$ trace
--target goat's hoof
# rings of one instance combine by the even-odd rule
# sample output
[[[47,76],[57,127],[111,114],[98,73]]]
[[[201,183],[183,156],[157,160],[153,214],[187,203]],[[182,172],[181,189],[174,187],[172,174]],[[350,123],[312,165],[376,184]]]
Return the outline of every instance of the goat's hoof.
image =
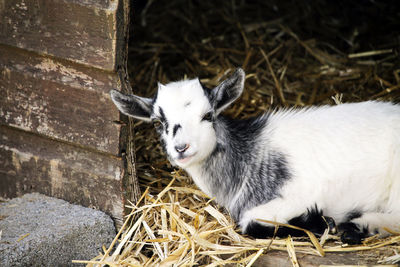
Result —
[[[260,239],[264,239],[270,237],[272,237],[274,234],[275,227],[267,226],[266,226],[254,221],[249,223],[244,232],[246,234],[254,238]]]
[[[341,235],[341,239],[342,243],[345,243],[350,245],[354,245],[361,244],[362,240],[362,236],[359,232],[351,231],[344,231]]]
[[[362,240],[365,236],[365,234],[361,231],[359,229],[354,223],[348,222],[350,223],[343,223],[338,226],[341,235],[340,235],[342,243],[345,243],[351,245],[361,244]]]
[[[335,234],[337,233],[337,229],[336,224],[333,218],[332,217],[324,216],[323,217],[329,229],[329,233],[331,234]]]

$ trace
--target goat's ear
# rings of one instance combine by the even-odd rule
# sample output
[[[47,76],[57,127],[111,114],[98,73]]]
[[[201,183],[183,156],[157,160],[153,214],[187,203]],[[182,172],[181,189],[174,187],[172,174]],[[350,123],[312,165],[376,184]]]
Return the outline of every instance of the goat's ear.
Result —
[[[153,102],[151,98],[146,98],[133,95],[127,95],[115,90],[110,91],[111,98],[119,110],[124,114],[135,118],[143,121],[150,122],[150,117],[152,113],[152,102]]]
[[[230,77],[225,80],[215,88],[211,90],[210,97],[210,101],[217,115],[237,99],[238,99],[242,92],[244,87],[245,75],[244,71],[239,67]]]

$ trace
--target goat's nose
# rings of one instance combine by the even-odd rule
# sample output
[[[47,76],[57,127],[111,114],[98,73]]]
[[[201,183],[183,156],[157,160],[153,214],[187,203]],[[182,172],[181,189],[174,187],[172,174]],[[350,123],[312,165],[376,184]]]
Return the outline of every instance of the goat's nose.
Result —
[[[182,153],[186,151],[190,146],[189,144],[181,144],[183,145],[179,145],[175,146],[175,150],[179,153]]]

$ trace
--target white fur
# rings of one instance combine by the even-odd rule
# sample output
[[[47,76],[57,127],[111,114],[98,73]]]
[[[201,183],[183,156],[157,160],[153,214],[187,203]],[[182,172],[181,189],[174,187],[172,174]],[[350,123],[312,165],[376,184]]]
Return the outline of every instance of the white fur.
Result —
[[[251,220],[264,219],[287,223],[290,219],[301,215],[304,211],[317,203],[319,209],[324,210],[324,215],[332,217],[338,222],[343,221],[348,213],[355,210],[376,215],[370,216],[365,215],[353,221],[366,225],[371,224],[373,229],[387,227],[399,226],[400,214],[400,108],[389,103],[373,102],[365,102],[356,104],[345,104],[331,107],[325,106],[300,110],[293,109],[275,112],[270,117],[268,127],[259,143],[267,151],[273,149],[286,154],[292,178],[281,190],[281,197],[246,211],[240,223],[244,229]],[[160,85],[156,106],[162,107],[171,124],[179,123],[183,127],[174,139],[170,131],[167,137],[167,150],[169,155],[178,155],[173,146],[183,143],[191,144],[187,153],[195,155],[187,162],[174,161],[177,165],[187,170],[201,190],[208,194],[211,192],[201,166],[202,162],[215,147],[216,138],[210,123],[201,121],[201,117],[211,108],[200,86],[199,81],[197,79],[172,83],[167,86]],[[222,199],[218,202],[225,205],[235,205],[235,199]],[[380,218],[379,214],[386,218],[388,213],[392,213],[389,221]]]
[[[273,148],[286,154],[292,178],[282,189],[280,197],[266,204],[254,208],[246,212],[240,224],[244,227],[252,220],[257,219],[275,220],[279,222],[286,223],[292,218],[302,214],[305,208],[312,207],[315,203],[324,211],[324,215],[332,217],[338,222],[342,222],[349,211],[358,210],[365,214],[354,222],[361,223],[365,226],[371,224],[375,228],[390,227],[398,231],[400,224],[400,108],[389,103],[373,102],[366,102],[355,104],[344,104],[332,107],[327,106],[302,110],[288,110],[274,113],[270,118],[268,130],[264,135],[265,140],[269,142],[267,149]],[[388,216],[391,220],[384,220]]]
[[[214,148],[216,140],[215,133],[210,122],[202,121],[203,115],[212,109],[207,98],[204,94],[198,79],[192,80],[185,80],[168,84],[167,86],[159,84],[159,88],[157,100],[154,105],[155,107],[155,115],[160,115],[157,107],[162,107],[166,117],[168,118],[169,130],[168,135],[163,133],[167,145],[166,149],[168,154],[174,163],[180,167],[187,168],[192,165],[201,161],[209,155]],[[182,162],[177,160],[178,154],[174,147],[181,144],[190,144],[190,148],[185,153],[192,156],[189,160]],[[180,124],[182,127],[174,137],[172,131],[174,125]]]
[[[301,215],[316,204],[326,216],[332,217],[337,223],[346,222],[348,216],[353,212],[361,213],[361,217],[352,220],[356,224],[367,227],[371,233],[377,231],[384,234],[384,226],[399,232],[400,220],[400,106],[389,103],[371,101],[360,103],[317,107],[299,110],[291,109],[271,113],[261,135],[256,137],[256,146],[253,155],[248,155],[254,162],[254,166],[261,166],[260,162],[268,160],[269,152],[278,152],[285,156],[286,163],[290,176],[278,189],[277,196],[268,202],[251,208],[240,213],[239,223],[244,230],[252,220],[263,219],[286,223],[291,219]],[[210,195],[217,192],[217,202],[231,210],[245,202],[243,190],[251,185],[254,189],[257,185],[249,174],[253,166],[245,167],[242,180],[231,177],[221,177],[209,171],[214,166],[204,166],[218,143],[226,144],[228,140],[218,140],[229,137],[223,135],[218,137],[212,122],[203,120],[203,116],[213,108],[198,79],[159,85],[158,95],[154,104],[150,120],[161,116],[159,109],[161,107],[168,122],[168,132],[160,133],[166,144],[166,150],[171,162],[185,169],[192,177],[201,190]],[[239,70],[232,79],[221,86],[219,92],[223,92],[225,86],[243,86],[244,72]],[[118,102],[118,98],[124,100],[129,96],[118,96],[118,92],[113,92],[112,96],[118,107],[127,114],[135,117],[134,113]],[[223,179],[224,189],[212,188],[209,179]],[[181,158],[175,147],[186,143],[190,147],[184,152],[185,158]],[[239,87],[228,92],[228,99],[232,94],[232,102],[242,93]],[[217,158],[213,163],[221,169],[215,171],[222,175],[225,162]],[[145,107],[152,100],[144,99],[139,103],[139,107]],[[174,136],[173,127],[177,124],[181,126]],[[218,113],[231,102],[224,102]],[[232,183],[232,190],[225,188],[228,183]],[[227,97],[221,94],[217,96],[225,101]],[[243,182],[238,185],[233,184],[234,180]]]

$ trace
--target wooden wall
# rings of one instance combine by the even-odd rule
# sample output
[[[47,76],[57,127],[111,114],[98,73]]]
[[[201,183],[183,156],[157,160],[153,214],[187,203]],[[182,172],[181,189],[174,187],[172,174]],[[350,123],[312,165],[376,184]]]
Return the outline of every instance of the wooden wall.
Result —
[[[10,198],[34,191],[105,211],[118,220],[122,220],[124,205],[127,199],[134,201],[139,193],[135,176],[133,144],[129,135],[134,132],[129,121],[121,123],[119,112],[111,102],[108,92],[112,89],[131,90],[125,74],[129,17],[129,0],[0,0],[0,198]]]

